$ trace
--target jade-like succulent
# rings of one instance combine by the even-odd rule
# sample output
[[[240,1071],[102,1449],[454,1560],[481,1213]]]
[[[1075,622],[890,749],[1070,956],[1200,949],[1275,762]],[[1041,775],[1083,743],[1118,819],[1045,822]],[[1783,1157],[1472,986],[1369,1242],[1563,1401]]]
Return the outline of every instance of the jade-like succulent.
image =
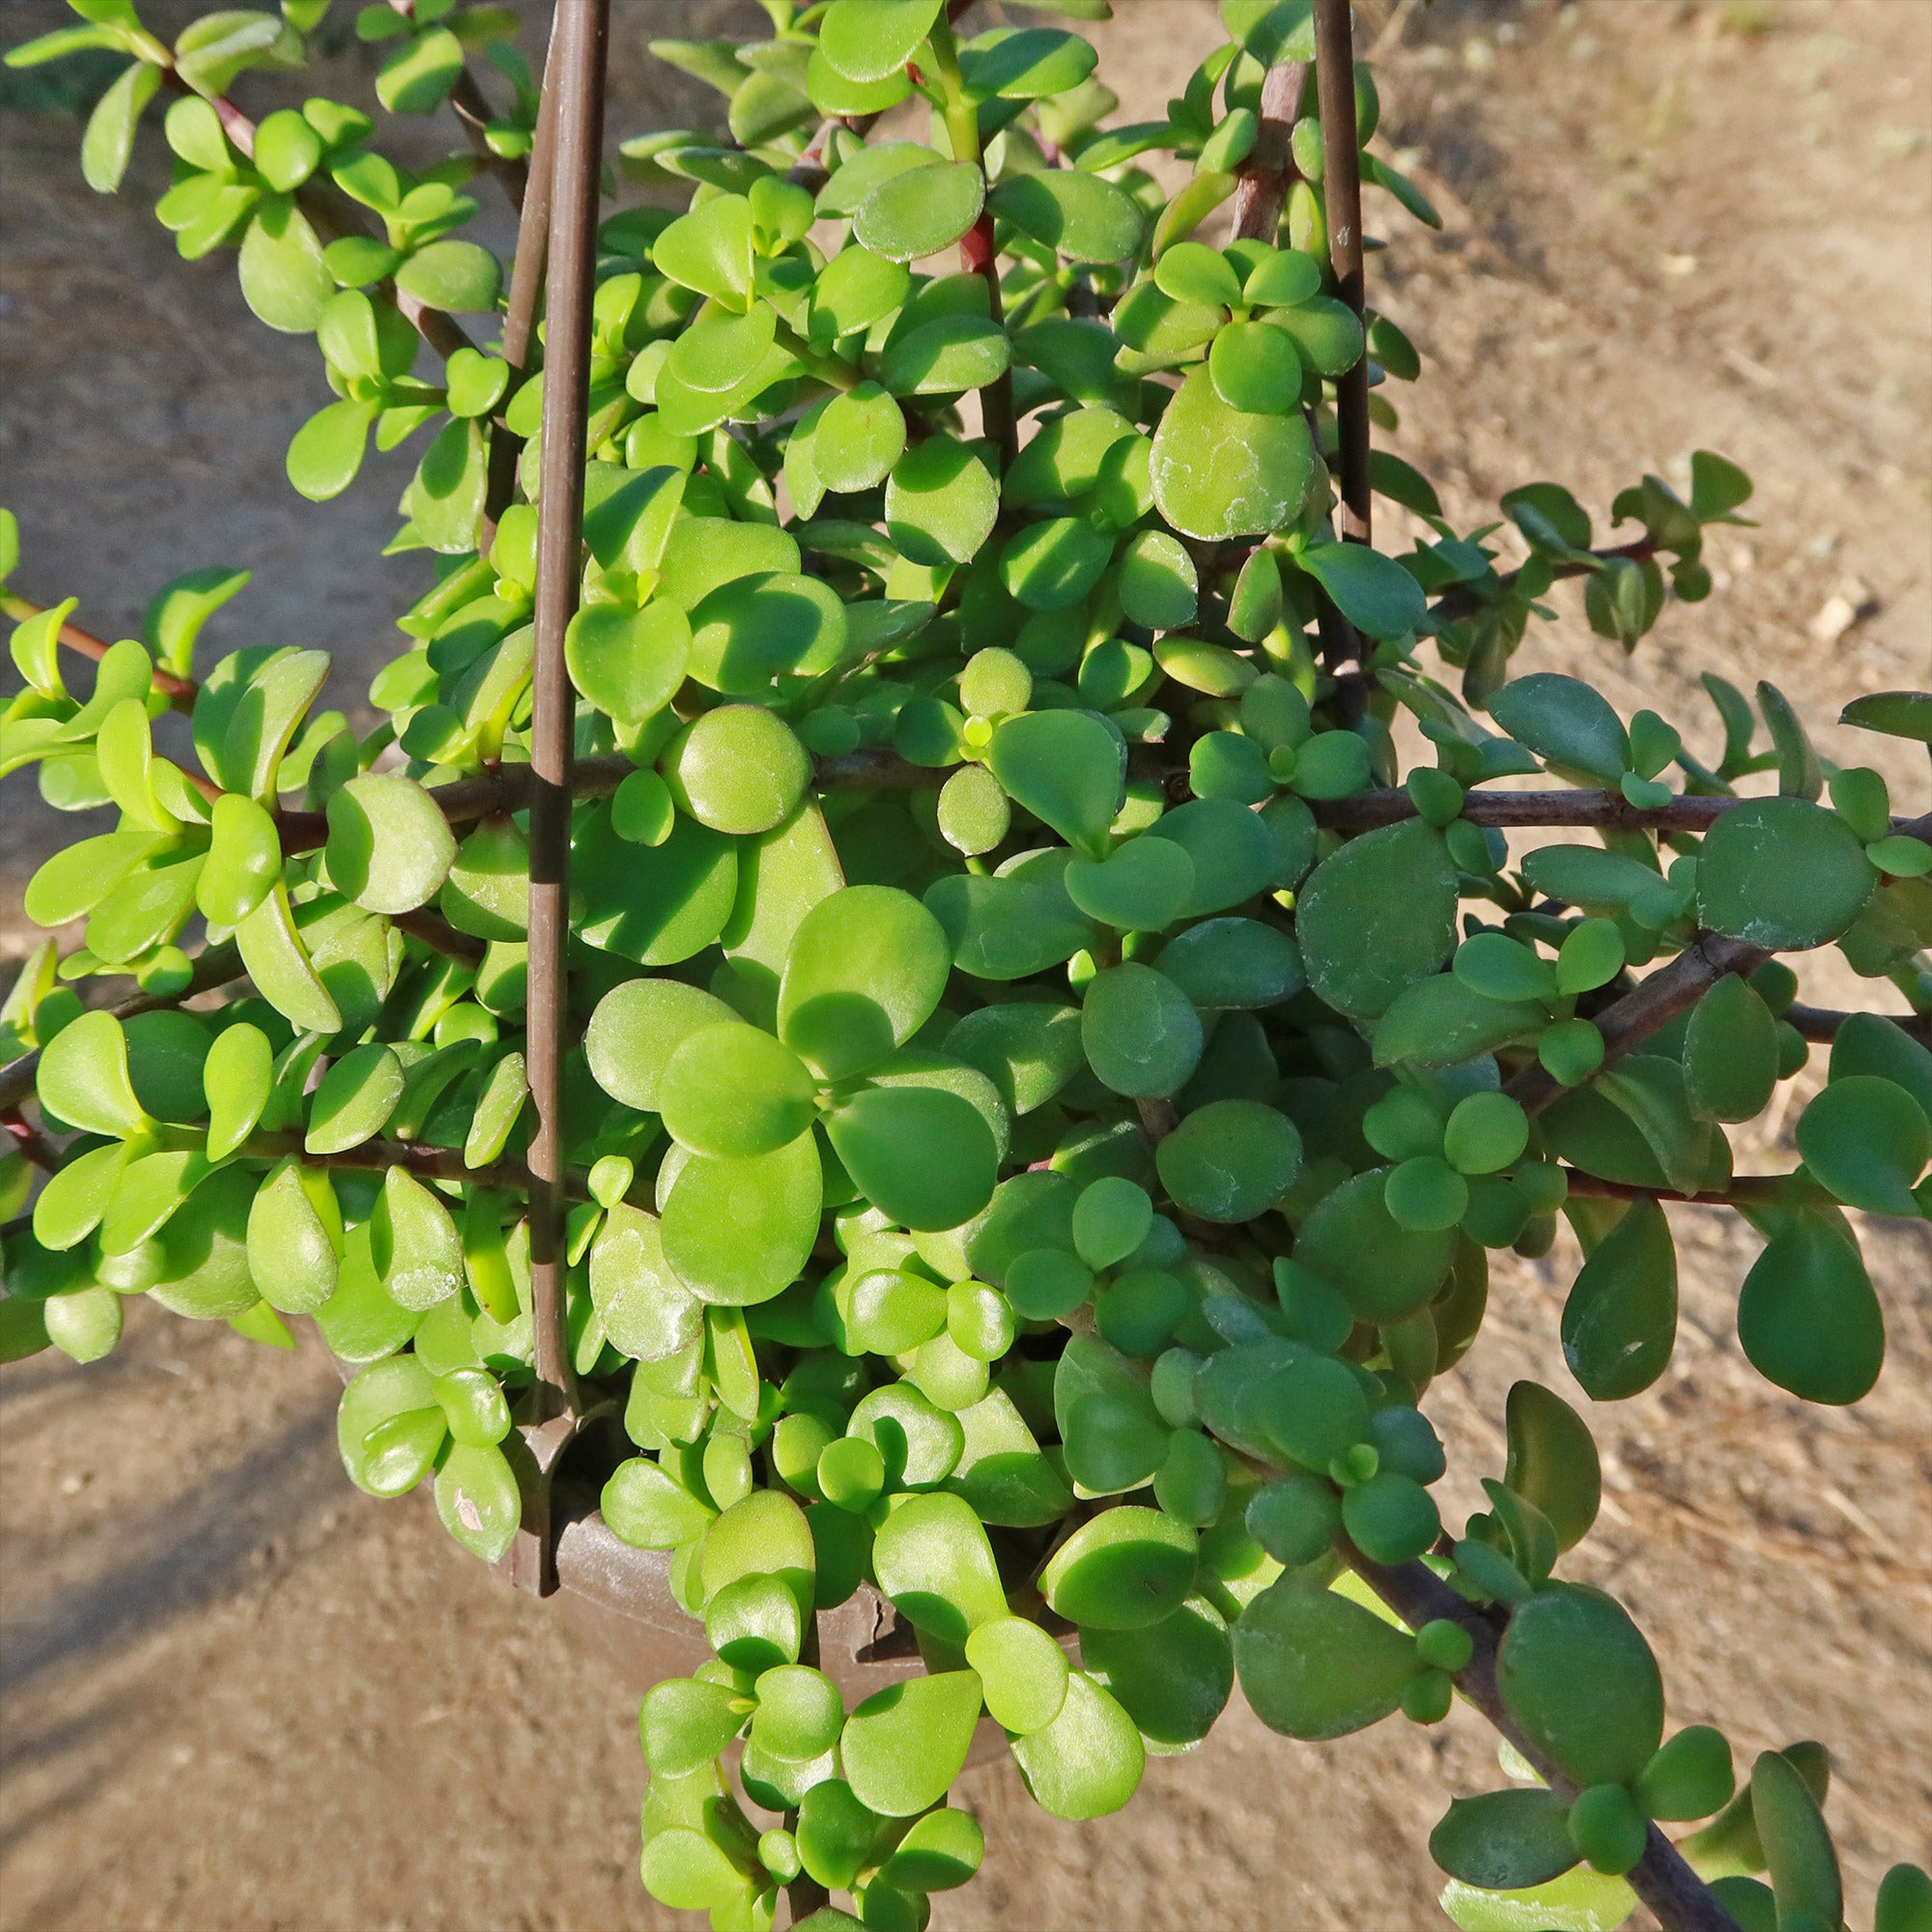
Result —
[[[374,1496],[432,1486],[452,1537],[497,1562],[540,1512],[542,1433],[604,1411],[631,1445],[600,1471],[609,1530],[658,1552],[716,1659],[644,1698],[643,1884],[719,1927],[915,1927],[982,1859],[979,1821],[948,1795],[989,1719],[1043,1808],[1086,1820],[1129,1803],[1148,1756],[1201,1741],[1237,1686],[1264,1724],[1304,1741],[1445,1715],[1459,1687],[1500,1727],[1517,1787],[1456,1798],[1431,1840],[1456,1923],[1613,1926],[1644,1902],[1666,1927],[1841,1927],[1821,1749],[1798,1745],[1738,1772],[1719,1732],[1668,1728],[1659,1662],[1623,1607],[1559,1574],[1602,1493],[1590,1431],[1553,1386],[1518,1383],[1483,1513],[1445,1526],[1427,1390],[1481,1338],[1489,1250],[1547,1253],[1566,1213],[1585,1249],[1543,1374],[1616,1401],[1665,1374],[1678,1317],[1669,1200],[1727,1202],[1764,1236],[1736,1315],[1748,1359],[1804,1401],[1856,1404],[1879,1376],[1886,1334],[1847,1209],[1921,1220],[1932,1206],[1932,820],[1898,818],[1878,773],[1823,759],[1782,694],[1705,678],[1723,750],[1703,763],[1677,724],[1535,666],[1530,628],[1576,579],[1591,626],[1629,652],[1670,600],[1707,596],[1706,529],[1744,519],[1746,475],[1700,451],[1686,495],[1645,476],[1597,524],[1561,486],[1531,481],[1461,529],[1419,471],[1370,443],[1421,357],[1363,295],[1360,218],[1434,221],[1426,198],[1370,146],[1379,108],[1341,0],[1221,0],[1227,37],[1153,122],[1122,126],[1078,22],[1107,0],[1035,0],[993,25],[963,0],[762,0],[769,38],[656,45],[722,96],[716,128],[625,138],[614,195],[597,204],[603,6],[563,0],[542,99],[508,10],[415,0],[357,15],[383,65],[364,106],[306,96],[298,73],[327,0],[208,15],[165,46],[126,0],[72,0],[80,24],[10,53],[14,66],[101,47],[128,57],[83,138],[88,182],[113,191],[151,104],[177,161],[157,213],[189,259],[232,246],[249,306],[324,361],[287,475],[316,500],[353,487],[368,442],[421,450],[390,549],[434,562],[360,735],[319,703],[328,658],[274,639],[201,663],[197,635],[247,574],[194,568],[155,595],[142,638],[106,644],[8,586],[19,693],[0,719],[0,772],[33,767],[51,805],[120,812],[33,876],[25,911],[50,930],[5,1003],[2,1357],[111,1350],[128,1293],[281,1347],[307,1317],[344,1365],[342,1461]],[[816,1619],[868,1583],[896,1608],[926,1667],[848,1712]],[[1828,1040],[1827,1080],[1798,1117],[1796,1172],[1738,1178],[1725,1124],[1755,1120]],[[1833,946],[1912,1013],[1819,1013],[1777,955]],[[470,145],[416,174],[384,156],[373,110],[423,117],[451,101]],[[535,220],[508,264],[465,233],[486,197],[552,212],[547,322]],[[1932,694],[1861,697],[1845,724],[1932,739]],[[1881,1894],[1879,1932],[1925,1932],[1932,1889],[1903,1866]],[[1407,549],[1375,544],[1375,499],[1403,511]],[[168,709],[191,720],[193,756],[156,747]],[[0,576],[27,578],[9,517]]]

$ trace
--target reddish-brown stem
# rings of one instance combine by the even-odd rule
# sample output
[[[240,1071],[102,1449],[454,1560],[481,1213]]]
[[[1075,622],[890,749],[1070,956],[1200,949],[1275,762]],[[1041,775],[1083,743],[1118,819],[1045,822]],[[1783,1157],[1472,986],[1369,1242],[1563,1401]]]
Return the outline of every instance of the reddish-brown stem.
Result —
[[[1820,1009],[1801,1004],[1792,1004],[1779,1015],[1809,1042],[1831,1042],[1847,1021],[1861,1015],[1840,1010]],[[1887,1013],[1874,1016],[1886,1019],[1926,1046],[1932,1047],[1932,1015]]]
[[[487,126],[497,118],[472,73],[466,68],[457,79],[450,98],[451,106],[483,168],[498,182],[513,207],[521,209],[526,190],[528,164],[522,158],[497,154],[488,143]]]
[[[54,1172],[59,1166],[59,1155],[42,1133],[27,1122],[17,1108],[8,1108],[0,1117],[0,1127],[11,1142],[13,1150],[34,1165],[48,1173]]]
[[[821,122],[809,144],[783,178],[790,184],[803,186],[815,196],[830,180],[830,170],[823,164],[827,149],[836,131],[842,128],[864,137],[877,122],[878,115],[830,117]]]
[[[1323,205],[1338,296],[1361,321],[1365,306],[1359,156],[1350,0],[1314,0],[1314,22],[1317,51],[1317,75],[1323,147]],[[1341,497],[1339,524],[1342,539],[1367,545],[1373,541],[1367,351],[1337,382],[1338,476]]]
[[[1619,791],[1581,789],[1516,792],[1472,790],[1464,794],[1462,816],[1473,824],[1500,829],[1586,828],[1666,834],[1671,833],[1706,834],[1724,814],[1761,801],[1749,796],[1677,795],[1665,806],[1648,809],[1632,807]],[[1416,815],[1412,800],[1405,788],[1374,788],[1338,800],[1310,802],[1316,821],[1326,829],[1358,832],[1397,823]],[[1891,833],[1932,841],[1932,825],[1920,820],[1892,819]]]
[[[156,665],[152,673],[153,687],[167,696],[173,708],[187,711],[191,709],[199,686]],[[57,639],[63,645],[97,662],[103,658],[111,647],[108,642],[70,621],[62,623]],[[38,615],[46,608],[10,591],[0,594],[0,611],[19,622]],[[201,782],[190,778],[190,782]]]
[[[1289,61],[1271,68],[1264,79],[1256,142],[1239,169],[1234,204],[1234,235],[1274,243],[1294,172],[1291,144],[1292,131],[1305,87],[1307,63]]]
[[[504,394],[507,402],[527,373],[547,264],[555,143],[556,93],[547,57],[529,164],[523,191],[517,240],[501,338],[501,354],[513,373]],[[511,432],[500,413],[491,422],[489,473],[484,516],[491,534],[514,496],[524,440]]]
[[[240,1151],[241,1157],[269,1160],[296,1157],[302,1165],[334,1170],[380,1172],[398,1166],[420,1179],[475,1187],[516,1198],[529,1196],[531,1178],[527,1164],[508,1158],[478,1169],[468,1165],[461,1151],[399,1141],[369,1141],[352,1149],[327,1154],[310,1153],[303,1146],[301,1133],[293,1131],[252,1135]],[[586,1171],[565,1168],[560,1184],[562,1198],[575,1206],[592,1201]],[[634,1190],[637,1205],[650,1205],[650,1183],[639,1182]]]
[[[1695,1193],[1630,1184],[1611,1180],[1572,1168],[1564,1169],[1570,1194],[1629,1201],[1647,1200],[1715,1206],[1771,1203],[1789,1198],[1797,1176],[1735,1176],[1725,1188]],[[1825,1198],[1822,1188],[1816,1191],[1820,1199]]]
[[[808,1873],[802,1872],[785,1887],[786,1902],[790,1925],[799,1926],[830,1903],[830,1892]],[[786,1817],[795,1824],[797,1813],[789,1813]]]
[[[1652,832],[1704,833],[1725,813],[1751,801],[1731,796],[1679,796],[1665,807],[1645,810],[1631,806],[1618,791],[1576,790],[1512,792],[1472,790],[1464,794],[1463,815],[1471,823],[1499,829],[1578,827]],[[1316,802],[1312,809],[1320,824],[1335,830],[1367,831],[1416,816],[1414,805],[1405,788],[1368,789],[1340,800]]]
[[[419,1179],[469,1185],[517,1197],[529,1194],[532,1179],[526,1163],[506,1159],[479,1169],[468,1166],[461,1151],[401,1141],[370,1140],[351,1149],[321,1154],[305,1150],[301,1131],[256,1133],[238,1151],[242,1158],[270,1160],[295,1158],[303,1165],[333,1170],[383,1172],[398,1167]],[[565,1177],[564,1193],[573,1200],[588,1200],[587,1178],[577,1174]]]
[[[1710,987],[1729,974],[1748,975],[1768,956],[1765,952],[1743,941],[1709,932],[1699,932],[1685,951],[1594,1018],[1605,1041],[1605,1065],[1613,1062],[1695,1004]],[[1532,1065],[1515,1075],[1503,1089],[1533,1116],[1548,1108],[1568,1091],[1539,1065]]]
[[[445,956],[469,964],[481,962],[487,949],[483,941],[458,931],[443,918],[426,906],[389,916],[392,924],[404,932],[415,937]]]
[[[530,765],[527,1066],[537,1126],[529,1149],[532,1312],[540,1419],[575,1411],[575,1383],[566,1330],[561,1199],[565,1133],[562,1067],[569,1029],[566,973],[569,841],[576,703],[564,658],[564,636],[580,595],[588,374],[610,0],[564,0],[558,9],[550,77],[557,98],[547,283],[548,292]]]
[[[452,824],[469,823],[501,812],[528,810],[534,794],[531,764],[507,764],[490,773],[437,788],[428,794]],[[819,761],[816,779],[821,785],[841,788],[919,789],[943,784],[948,772],[912,765],[885,748],[868,748]],[[623,753],[609,753],[573,761],[571,795],[579,800],[611,794],[638,767]],[[315,849],[327,841],[328,827],[324,812],[287,811],[277,817],[284,853]]]
[[[154,687],[167,695],[176,708],[191,709],[198,686],[156,665],[151,674]],[[96,661],[103,659],[111,645],[69,621],[61,626],[59,638],[61,643]]]
[[[1011,373],[1009,367],[979,391],[984,433],[999,453],[1000,475],[1004,475],[1017,453],[1017,431]],[[987,209],[960,241],[959,251],[962,270],[982,277],[988,293],[990,320],[998,327],[1005,319],[992,213]]]

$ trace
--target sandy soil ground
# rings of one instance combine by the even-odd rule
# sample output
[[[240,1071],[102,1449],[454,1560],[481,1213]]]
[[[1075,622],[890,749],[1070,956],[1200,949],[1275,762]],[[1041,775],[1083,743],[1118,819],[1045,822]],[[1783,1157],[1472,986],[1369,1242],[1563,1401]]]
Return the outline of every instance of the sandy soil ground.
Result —
[[[1575,604],[1532,647],[1541,666],[1593,668],[1625,708],[1650,701],[1704,730],[1695,672],[1772,678],[1820,722],[1860,691],[1924,683],[1932,627],[1932,8],[1922,0],[1440,0],[1431,9],[1364,2],[1367,36],[1380,29],[1385,126],[1449,216],[1439,237],[1378,211],[1393,244],[1373,272],[1430,366],[1394,446],[1435,475],[1461,520],[1518,481],[1560,477],[1597,510],[1645,468],[1681,475],[1693,446],[1721,448],[1757,475],[1760,528],[1718,543],[1719,596],[1668,614],[1628,666],[1585,631]],[[450,1546],[426,1508],[357,1498],[335,1463],[331,1377],[318,1350],[287,1358],[136,1303],[122,1350],[87,1371],[43,1355],[0,1383],[0,1926],[11,1932],[607,1932],[676,1924],[636,1884],[634,1689]],[[1838,1754],[1833,1809],[1860,1924],[1886,1863],[1932,1855],[1931,1245],[1921,1228],[1872,1241],[1892,1351],[1877,1391],[1854,1411],[1808,1410],[1759,1381],[1736,1350],[1731,1304],[1753,1244],[1714,1211],[1675,1213],[1686,1276],[1684,1331],[1671,1372],[1642,1398],[1592,1413],[1610,1479],[1606,1516],[1575,1568],[1623,1593],[1658,1644],[1678,1719],[1720,1722],[1743,1752],[1810,1735]],[[388,534],[401,458],[322,511],[288,492],[280,462],[291,430],[325,398],[310,348],[254,326],[224,260],[184,267],[147,213],[165,163],[148,153],[122,201],[97,202],[78,182],[71,119],[8,111],[0,236],[0,468],[27,535],[23,584],[46,598],[81,591],[84,622],[120,636],[157,583],[194,563],[247,563],[256,582],[211,629],[216,646],[287,639],[336,650],[345,704],[388,652],[420,565],[365,563]],[[1128,1812],[1090,1828],[1045,1821],[1005,1766],[968,1774],[992,1847],[981,1881],[937,1904],[941,1932],[1401,1931],[1439,1922],[1423,1840],[1446,1794],[1494,1782],[1489,1738],[1465,1713],[1429,1733],[1399,1724],[1320,1750],[1276,1740],[1237,1707],[1195,1754],[1155,1764]],[[1500,1463],[1502,1393],[1522,1373],[1567,1386],[1554,1334],[1569,1261],[1503,1271],[1476,1360],[1428,1398],[1463,1466],[1454,1508]],[[1208,0],[1122,0],[1102,47],[1129,119],[1155,112],[1213,34]],[[646,71],[642,41],[736,21],[750,7],[618,0],[617,132],[689,118],[693,98]],[[67,828],[16,778],[0,790],[0,948],[19,948],[18,887]],[[1860,739],[1908,810],[1925,805],[1924,765]],[[1790,1158],[1786,1123],[1743,1136],[1741,1166]],[[51,0],[15,0],[8,42],[56,23]],[[1808,990],[1841,1004],[1861,988],[1825,969]]]

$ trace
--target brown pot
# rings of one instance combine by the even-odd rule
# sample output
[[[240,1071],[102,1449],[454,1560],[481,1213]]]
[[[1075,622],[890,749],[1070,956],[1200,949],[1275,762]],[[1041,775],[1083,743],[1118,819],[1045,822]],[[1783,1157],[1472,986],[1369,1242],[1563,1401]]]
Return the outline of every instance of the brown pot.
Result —
[[[598,1490],[591,1482],[574,1478],[567,1451],[551,1497],[556,1589],[553,1599],[581,1636],[613,1664],[630,1694],[639,1699],[658,1681],[690,1674],[713,1657],[702,1624],[680,1606],[670,1585],[671,1552],[637,1548],[618,1538],[606,1524],[598,1508]],[[874,1585],[864,1581],[849,1600],[818,1615],[819,1667],[838,1684],[849,1710],[880,1690],[924,1672],[915,1632]],[[982,1717],[967,1763],[990,1762],[1004,1752],[1007,1738],[1000,1727]],[[345,1384],[357,1373],[357,1366],[341,1362],[330,1353],[328,1359]],[[592,1450],[596,1430],[579,1438],[573,1449]],[[508,1577],[510,1558],[496,1567]]]

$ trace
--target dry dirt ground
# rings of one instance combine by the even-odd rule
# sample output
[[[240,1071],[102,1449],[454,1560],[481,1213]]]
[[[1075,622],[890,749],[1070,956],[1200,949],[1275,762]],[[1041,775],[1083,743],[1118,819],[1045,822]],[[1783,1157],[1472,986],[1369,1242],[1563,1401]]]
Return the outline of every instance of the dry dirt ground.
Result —
[[[1591,667],[1626,709],[1650,701],[1709,734],[1695,671],[1773,679],[1821,722],[1859,691],[1924,683],[1932,627],[1932,6],[1918,0],[1586,0],[1363,6],[1367,36],[1379,30],[1389,148],[1407,152],[1449,217],[1439,237],[1385,213],[1378,299],[1412,331],[1430,366],[1395,446],[1436,475],[1461,521],[1518,481],[1561,477],[1599,512],[1645,468],[1679,476],[1692,446],[1724,449],[1757,475],[1759,528],[1718,544],[1719,596],[1667,616],[1628,666],[1586,633],[1574,607],[1531,647],[1540,666]],[[317,1352],[287,1358],[137,1304],[122,1350],[84,1372],[51,1355],[8,1371],[0,1389],[0,1601],[6,1799],[0,1805],[0,1924],[10,1932],[605,1932],[673,1925],[636,1884],[634,1691],[569,1641],[554,1611],[517,1597],[456,1551],[418,1503],[378,1507],[351,1492],[333,1455],[331,1376]],[[1739,1357],[1730,1310],[1753,1243],[1715,1211],[1678,1210],[1687,1318],[1673,1369],[1644,1397],[1592,1413],[1610,1479],[1605,1517],[1576,1569],[1622,1592],[1658,1644],[1678,1719],[1720,1722],[1744,1753],[1804,1735],[1828,1740],[1856,1925],[1886,1863],[1932,1853],[1932,1521],[1927,1394],[1932,1248],[1922,1230],[1877,1235],[1870,1249],[1893,1341],[1878,1389],[1853,1411],[1808,1410],[1760,1382]],[[7,114],[0,354],[5,497],[23,516],[29,589],[84,595],[83,620],[119,636],[156,584],[191,563],[246,562],[256,583],[213,628],[216,645],[285,639],[338,649],[349,702],[389,648],[414,568],[373,564],[403,472],[392,463],[329,509],[300,505],[280,476],[288,434],[324,398],[309,348],[253,327],[223,260],[184,268],[144,211],[164,174],[149,154],[123,201],[96,202],[76,178],[71,120],[43,110]],[[1488,1739],[1466,1713],[1427,1733],[1398,1723],[1320,1750],[1274,1739],[1237,1707],[1197,1753],[1153,1765],[1128,1812],[1089,1828],[1044,1821],[1007,1767],[967,1776],[992,1848],[981,1881],[937,1904],[941,1932],[1404,1931],[1438,1923],[1423,1840],[1445,1794],[1494,1782]],[[1483,1348],[1428,1400],[1464,1467],[1499,1470],[1502,1393],[1522,1373],[1568,1387],[1554,1337],[1569,1257],[1502,1273]],[[1157,112],[1213,32],[1208,0],[1121,0],[1102,43],[1128,119]],[[642,40],[742,19],[744,9],[617,0],[619,132],[689,117],[692,99],[646,75]],[[57,829],[19,778],[1,792],[8,950],[20,945],[17,890]],[[1825,725],[1833,753],[1883,762],[1906,810],[1925,809],[1925,767]],[[1775,1121],[1741,1148],[1741,1166],[1789,1160],[1789,1125]],[[8,42],[54,23],[54,6],[10,5]],[[1861,989],[1822,975],[1809,990],[1840,1004]],[[1857,620],[1817,622],[1835,597]]]

